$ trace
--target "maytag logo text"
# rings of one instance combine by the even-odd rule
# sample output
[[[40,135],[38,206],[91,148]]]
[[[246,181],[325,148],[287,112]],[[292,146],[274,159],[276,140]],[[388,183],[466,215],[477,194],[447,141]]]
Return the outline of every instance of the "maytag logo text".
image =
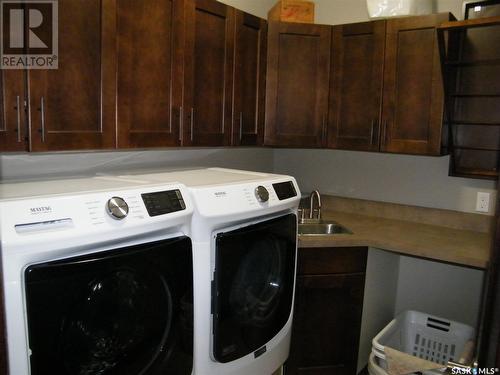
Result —
[[[50,212],[52,211],[52,208],[49,206],[42,206],[38,207],[34,207],[30,208],[30,212],[33,214],[36,214]]]

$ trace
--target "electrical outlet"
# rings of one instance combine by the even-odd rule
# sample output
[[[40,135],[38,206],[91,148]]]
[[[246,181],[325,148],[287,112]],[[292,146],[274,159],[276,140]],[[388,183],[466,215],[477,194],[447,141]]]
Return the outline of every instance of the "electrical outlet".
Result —
[[[488,213],[489,211],[490,193],[482,192],[478,192],[477,194],[476,211],[479,212],[483,212]]]

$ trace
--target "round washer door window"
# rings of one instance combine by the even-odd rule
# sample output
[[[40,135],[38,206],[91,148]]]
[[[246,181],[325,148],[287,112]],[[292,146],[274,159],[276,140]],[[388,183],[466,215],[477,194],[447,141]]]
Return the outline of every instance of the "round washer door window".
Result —
[[[72,374],[89,374],[120,373],[120,369],[126,369],[126,373],[142,374],[148,370],[158,357],[169,335],[172,317],[172,297],[168,286],[163,277],[157,273],[149,274],[139,273],[132,269],[119,269],[97,279],[92,280],[88,285],[84,294],[78,296],[77,302],[70,310],[62,324],[60,345],[67,371]]]

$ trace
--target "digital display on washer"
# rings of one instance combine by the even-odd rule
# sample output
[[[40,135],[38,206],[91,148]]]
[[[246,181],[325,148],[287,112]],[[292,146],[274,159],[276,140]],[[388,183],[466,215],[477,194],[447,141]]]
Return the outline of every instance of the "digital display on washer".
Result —
[[[143,200],[149,215],[152,217],[170,213],[183,210],[186,208],[181,192],[177,189],[178,190],[163,191],[159,192],[140,194]]]
[[[297,193],[293,184],[290,180],[286,182],[273,184],[273,187],[279,200],[282,200],[290,198],[297,196]]]

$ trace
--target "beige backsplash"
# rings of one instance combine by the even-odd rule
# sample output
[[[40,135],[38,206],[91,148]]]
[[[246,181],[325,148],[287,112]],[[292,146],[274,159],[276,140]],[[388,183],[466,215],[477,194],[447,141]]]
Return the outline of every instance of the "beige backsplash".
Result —
[[[449,210],[438,209],[398,204],[357,199],[323,195],[322,198],[322,209],[324,212],[331,211],[344,212],[390,219],[407,221],[440,226],[456,229],[460,229],[486,233],[493,231],[494,217],[490,216]]]

